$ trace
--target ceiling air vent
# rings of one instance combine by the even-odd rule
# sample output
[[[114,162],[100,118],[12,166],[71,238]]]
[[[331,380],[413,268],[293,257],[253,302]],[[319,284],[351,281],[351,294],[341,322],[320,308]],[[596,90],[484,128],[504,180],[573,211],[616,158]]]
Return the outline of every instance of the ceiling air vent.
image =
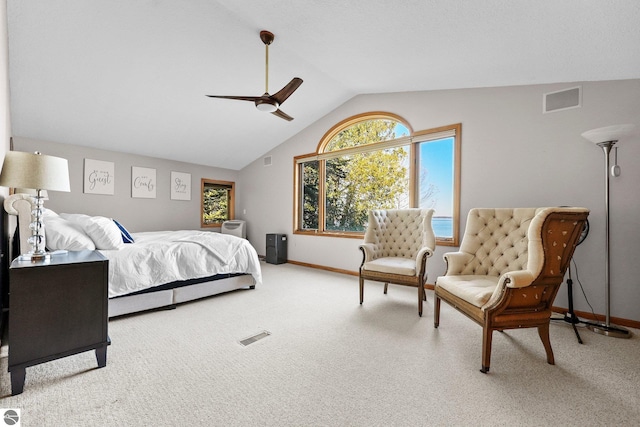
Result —
[[[272,164],[272,156],[266,156],[268,157],[264,157],[263,161],[263,165],[266,167],[267,166],[271,166]]]
[[[565,89],[559,91],[547,93],[543,95],[543,113],[555,112],[564,110],[581,107],[582,97],[581,90],[581,86]]]

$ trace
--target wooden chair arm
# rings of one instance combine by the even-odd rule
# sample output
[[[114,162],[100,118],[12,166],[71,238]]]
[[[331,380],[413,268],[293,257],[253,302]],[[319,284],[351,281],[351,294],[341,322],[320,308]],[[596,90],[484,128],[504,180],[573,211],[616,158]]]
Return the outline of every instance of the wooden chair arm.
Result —
[[[371,243],[364,243],[359,245],[359,249],[360,249],[363,255],[361,266],[361,268],[364,263],[374,260],[376,258],[374,245]]]
[[[434,251],[428,247],[422,247],[418,252],[416,256],[416,272],[419,276],[420,274],[424,275],[426,272],[426,262],[427,258],[433,256]]]

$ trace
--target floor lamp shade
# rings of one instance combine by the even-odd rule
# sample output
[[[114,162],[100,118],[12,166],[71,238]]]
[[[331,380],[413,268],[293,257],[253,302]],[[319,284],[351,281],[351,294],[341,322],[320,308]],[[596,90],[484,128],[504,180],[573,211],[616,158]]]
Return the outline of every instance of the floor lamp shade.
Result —
[[[614,125],[590,130],[582,133],[582,137],[596,144],[613,141],[616,142],[632,133],[636,126],[632,124],[623,124],[621,125]]]
[[[32,220],[30,227],[32,233],[28,240],[32,247],[29,253],[21,255],[20,259],[33,261],[47,259],[50,255],[45,251],[44,226],[42,222],[44,190],[70,192],[70,187],[68,165],[68,160],[58,157],[43,155],[38,152],[33,153],[10,151],[6,153],[0,176],[0,186],[18,188],[36,191],[33,200]]]
[[[620,139],[629,135],[634,131],[636,125],[630,124],[622,124],[593,129],[582,133],[582,137],[588,140],[602,148],[604,155],[604,172],[605,178],[604,187],[605,209],[605,288],[606,292],[605,296],[606,312],[604,324],[592,324],[591,328],[594,332],[609,336],[623,338],[630,338],[631,332],[624,328],[612,325],[610,322],[610,217],[609,200],[609,181],[610,153],[612,148]],[[618,176],[620,173],[619,167],[617,163],[611,171],[612,176]]]

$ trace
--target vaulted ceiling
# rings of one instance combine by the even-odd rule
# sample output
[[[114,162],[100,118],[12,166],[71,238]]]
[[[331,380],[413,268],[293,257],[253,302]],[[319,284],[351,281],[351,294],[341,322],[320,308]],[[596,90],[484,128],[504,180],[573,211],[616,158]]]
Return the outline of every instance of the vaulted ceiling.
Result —
[[[285,0],[8,0],[9,62],[12,131],[14,135],[234,169],[240,169],[358,94],[640,78],[640,3],[636,0],[339,0],[311,1]],[[305,81],[281,108],[295,119],[290,122],[257,110],[251,102],[208,98],[205,94],[259,96],[265,90],[265,49],[258,33],[265,28],[276,35],[269,49],[269,93],[275,93],[295,76]]]

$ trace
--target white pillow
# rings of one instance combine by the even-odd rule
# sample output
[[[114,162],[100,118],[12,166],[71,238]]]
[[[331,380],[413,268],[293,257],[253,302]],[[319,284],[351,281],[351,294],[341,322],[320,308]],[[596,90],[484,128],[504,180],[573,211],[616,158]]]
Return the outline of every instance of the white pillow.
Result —
[[[95,250],[95,243],[85,234],[79,226],[56,215],[49,215],[45,214],[43,220],[44,225],[45,241],[46,246],[50,251],[61,250],[77,251],[82,250]]]
[[[55,212],[52,210],[47,208],[43,208],[43,218],[52,217],[59,217],[59,215]]]
[[[62,213],[60,216],[80,226],[85,233],[91,238],[95,244],[96,249],[107,250],[119,249],[124,246],[120,230],[114,222],[108,218],[100,216],[90,216],[82,214],[68,214]]]

